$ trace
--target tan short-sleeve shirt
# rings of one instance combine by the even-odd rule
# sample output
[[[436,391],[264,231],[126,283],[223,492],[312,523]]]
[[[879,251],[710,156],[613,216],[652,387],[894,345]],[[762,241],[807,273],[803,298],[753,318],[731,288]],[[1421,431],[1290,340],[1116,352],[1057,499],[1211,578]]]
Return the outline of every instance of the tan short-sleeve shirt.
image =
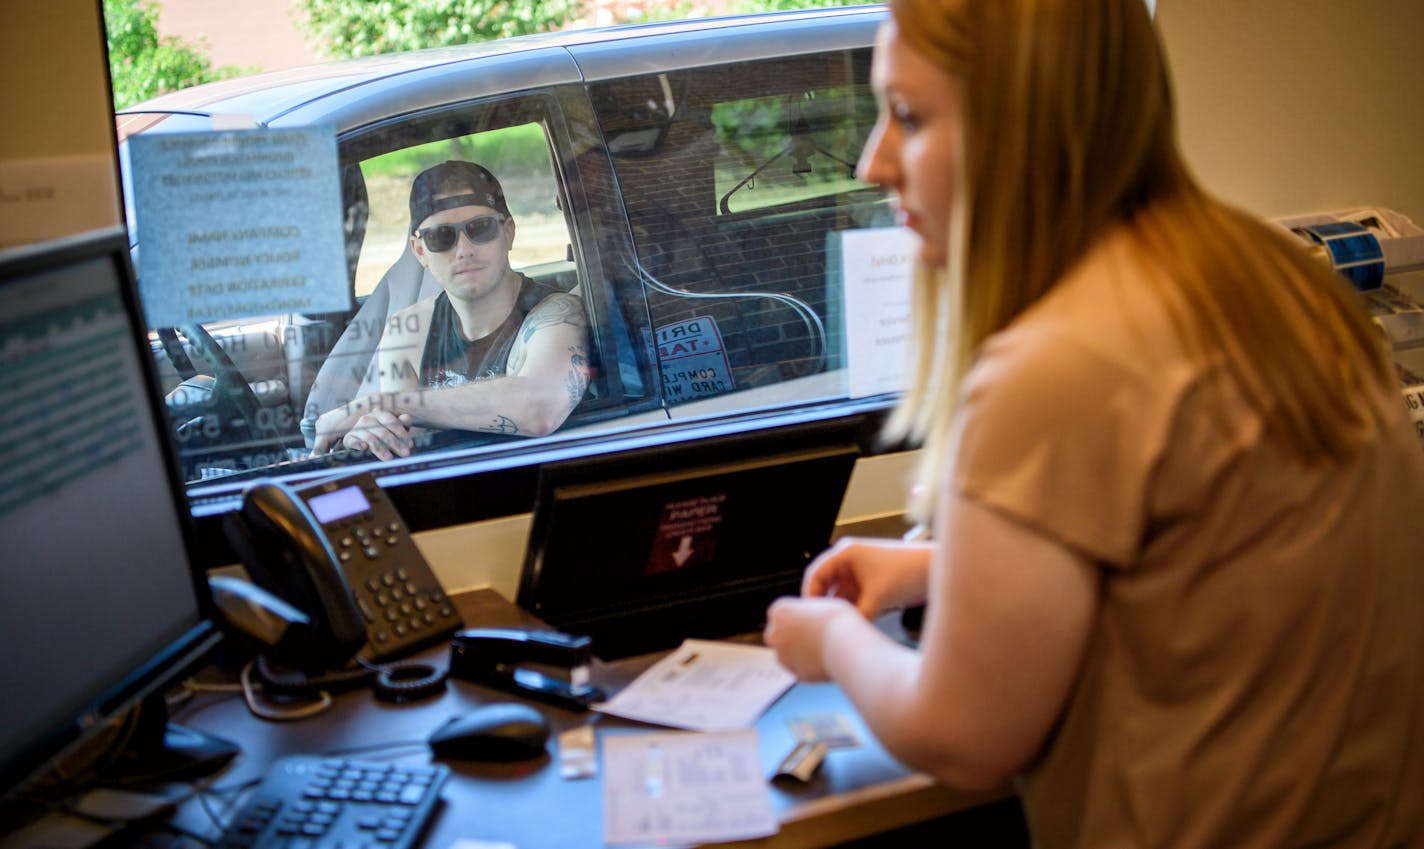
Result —
[[[1155,272],[1120,232],[1107,238],[1051,293],[987,343],[966,381],[955,433],[953,485],[963,493],[1080,552],[1102,565],[1101,605],[1079,677],[1054,734],[1019,784],[1036,842],[1046,847],[1424,846],[1424,451],[1410,428],[1399,393],[1382,392],[1368,402],[1383,411],[1387,427],[1360,433],[1357,456],[1345,463],[1303,464],[1273,443],[1221,368],[1193,365],[1148,282]]]

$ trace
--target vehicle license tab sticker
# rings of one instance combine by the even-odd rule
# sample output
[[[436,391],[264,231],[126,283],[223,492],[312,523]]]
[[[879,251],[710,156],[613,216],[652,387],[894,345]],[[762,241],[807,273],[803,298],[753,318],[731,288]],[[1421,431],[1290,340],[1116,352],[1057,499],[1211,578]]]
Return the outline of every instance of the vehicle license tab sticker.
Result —
[[[720,333],[714,318],[704,315],[661,326],[657,331],[658,350],[662,376],[664,400],[670,405],[731,391],[735,387]]]
[[[347,278],[339,172],[334,130],[326,126],[285,130],[252,130],[136,135],[129,140],[140,286],[150,326],[160,327],[283,314],[350,310],[351,296]]]

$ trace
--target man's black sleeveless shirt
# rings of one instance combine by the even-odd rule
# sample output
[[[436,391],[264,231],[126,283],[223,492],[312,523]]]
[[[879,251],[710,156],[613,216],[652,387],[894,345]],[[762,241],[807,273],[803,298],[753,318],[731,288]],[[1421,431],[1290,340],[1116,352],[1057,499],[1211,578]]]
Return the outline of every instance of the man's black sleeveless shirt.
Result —
[[[436,298],[419,375],[420,385],[433,388],[454,386],[504,375],[510,353],[517,334],[527,315],[544,298],[559,291],[551,286],[536,282],[520,273],[520,290],[515,304],[509,315],[492,333],[468,343],[460,335],[457,319],[447,293],[441,292]]]

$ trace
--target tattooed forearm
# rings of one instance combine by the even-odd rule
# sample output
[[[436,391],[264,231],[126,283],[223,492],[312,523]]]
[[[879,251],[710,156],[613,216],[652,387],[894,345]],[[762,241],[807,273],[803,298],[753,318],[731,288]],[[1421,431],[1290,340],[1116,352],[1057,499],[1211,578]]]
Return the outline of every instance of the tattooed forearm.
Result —
[[[489,424],[472,427],[471,429],[479,432],[500,434],[507,435],[516,435],[520,433],[519,427],[513,420],[506,416],[502,415],[498,415]]]

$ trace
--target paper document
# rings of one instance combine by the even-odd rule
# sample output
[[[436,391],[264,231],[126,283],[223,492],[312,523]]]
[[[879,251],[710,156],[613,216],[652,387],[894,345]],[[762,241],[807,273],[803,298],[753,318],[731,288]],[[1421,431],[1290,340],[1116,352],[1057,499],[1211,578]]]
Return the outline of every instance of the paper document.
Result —
[[[906,388],[913,267],[918,237],[904,226],[839,231],[841,263],[843,308],[849,396],[854,398],[901,391]]]
[[[758,738],[755,728],[721,732],[679,732],[603,735],[603,771],[605,778],[604,841],[608,844],[657,844],[752,839],[774,834],[778,828],[760,761]]]
[[[644,722],[702,731],[712,731],[751,727],[767,708],[794,684],[794,676],[777,663],[773,651],[764,647],[714,641],[686,640],[681,646],[647,670],[608,702],[594,705],[594,710]]]

